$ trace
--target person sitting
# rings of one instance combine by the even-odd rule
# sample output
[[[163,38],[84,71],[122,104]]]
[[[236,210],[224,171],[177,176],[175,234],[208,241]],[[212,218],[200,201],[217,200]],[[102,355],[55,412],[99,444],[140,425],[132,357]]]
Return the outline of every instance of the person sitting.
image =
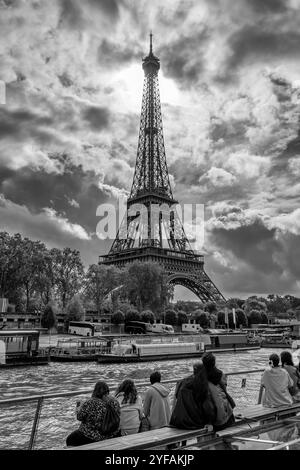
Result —
[[[215,407],[210,397],[206,371],[202,363],[197,363],[194,367],[194,375],[193,375],[182,380],[178,383],[176,390],[176,401],[169,424],[181,429],[188,429],[190,430],[202,428],[206,425],[212,424],[215,419]]]
[[[286,369],[279,367],[280,360],[278,354],[271,354],[269,358],[269,368],[265,370],[262,376],[261,380],[261,384],[264,388],[264,394],[262,402],[263,406],[268,407],[276,407],[284,405],[292,404],[293,400],[289,390],[294,384],[292,379]]]
[[[135,385],[133,381],[129,379],[122,382],[119,386],[116,392],[116,398],[120,404],[121,410],[120,423],[120,427],[121,435],[135,434],[139,431],[140,421],[143,416],[143,405],[141,397],[137,392]]]
[[[284,368],[288,373],[293,381],[293,385],[289,390],[290,393],[293,399],[293,401],[297,402],[300,401],[300,374],[298,370],[295,366],[293,362],[292,354],[288,351],[283,351],[280,356],[282,368]]]
[[[109,395],[109,387],[104,381],[98,381],[95,386],[92,395],[92,397],[82,403],[78,402],[76,412],[77,418],[81,423],[79,429],[74,431],[66,438],[66,446],[78,446],[95,442],[114,437],[119,434],[120,410],[120,405],[118,401]],[[110,405],[113,408],[118,419],[118,422],[115,430],[108,434],[104,433],[101,426],[104,424],[104,420],[107,409]]]
[[[173,411],[175,407],[178,395],[180,388],[187,383],[191,382],[196,374],[198,370],[200,370],[203,365],[202,362],[198,362],[193,364],[193,374],[183,379],[179,380],[176,384],[173,402],[172,409]]]
[[[211,352],[207,352],[202,357],[202,361],[206,371],[209,389],[213,401],[216,409],[216,417],[213,423],[214,429],[216,432],[234,424],[235,420],[233,412],[233,408],[235,405],[234,401],[228,393],[227,390],[227,380],[223,372],[216,367],[216,361],[215,357]]]
[[[160,428],[165,426],[169,424],[171,414],[171,410],[169,396],[170,392],[168,388],[161,384],[161,375],[159,371],[154,371],[150,376],[150,381],[151,385],[148,389],[145,394],[144,400],[143,411],[145,416],[149,421],[150,430]]]

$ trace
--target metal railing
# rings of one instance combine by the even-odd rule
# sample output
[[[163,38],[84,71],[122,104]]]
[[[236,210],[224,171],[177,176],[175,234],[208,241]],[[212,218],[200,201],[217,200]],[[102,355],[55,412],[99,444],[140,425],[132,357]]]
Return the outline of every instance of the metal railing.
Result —
[[[81,390],[65,392],[57,392],[18,398],[12,398],[0,400],[0,408],[7,406],[16,405],[27,404],[31,402],[37,402],[30,438],[28,445],[28,450],[33,450],[38,432],[39,423],[42,407],[45,401],[50,399],[72,397],[74,396],[85,395],[92,392],[91,388],[81,389]],[[255,369],[253,370],[235,371],[224,373],[225,377],[232,376],[253,374],[262,372],[266,369]],[[170,379],[162,381],[163,384],[170,384],[175,383],[187,376],[183,377],[178,377],[175,379]],[[149,386],[149,381],[146,382],[142,381],[135,381],[135,385],[138,387],[145,387]],[[106,381],[111,391],[114,391],[118,388],[115,382]],[[262,387],[260,387],[258,399],[258,404],[261,403],[262,393]],[[242,387],[246,385],[245,379],[242,379]]]

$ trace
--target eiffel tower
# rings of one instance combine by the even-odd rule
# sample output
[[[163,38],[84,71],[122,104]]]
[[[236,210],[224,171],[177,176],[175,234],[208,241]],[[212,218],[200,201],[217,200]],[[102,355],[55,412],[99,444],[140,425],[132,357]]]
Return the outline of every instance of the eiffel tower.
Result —
[[[178,203],[173,197],[168,171],[164,143],[158,76],[161,61],[153,54],[152,33],[150,33],[150,53],[143,59],[144,83],[136,166],[130,195],[127,201],[127,211],[116,237],[108,254],[99,258],[99,264],[114,265],[121,268],[136,261],[145,262],[149,261],[156,262],[163,266],[170,284],[184,286],[198,296],[202,302],[224,300],[223,296],[204,270],[204,256],[196,253],[191,247],[175,207]]]

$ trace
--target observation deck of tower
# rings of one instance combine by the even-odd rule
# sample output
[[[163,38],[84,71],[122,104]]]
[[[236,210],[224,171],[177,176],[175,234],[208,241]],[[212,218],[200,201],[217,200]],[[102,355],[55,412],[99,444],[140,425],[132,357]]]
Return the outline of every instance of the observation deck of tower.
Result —
[[[179,203],[173,198],[172,189],[170,183],[165,150],[158,75],[160,68],[160,59],[153,54],[153,40],[151,32],[149,54],[141,61],[144,72],[144,81],[136,164],[130,195],[127,201],[127,211],[114,241],[108,254],[103,256],[99,257],[99,264],[114,265],[121,268],[136,261],[146,262],[151,261],[161,264],[168,277],[168,282],[174,285],[181,285],[189,289],[203,301],[225,299],[204,270],[204,256],[196,253],[191,247],[175,207]]]

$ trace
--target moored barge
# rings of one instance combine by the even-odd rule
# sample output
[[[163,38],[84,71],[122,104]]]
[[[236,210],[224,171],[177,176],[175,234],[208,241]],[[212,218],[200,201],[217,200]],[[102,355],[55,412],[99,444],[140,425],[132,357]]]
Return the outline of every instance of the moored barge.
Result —
[[[204,344],[200,342],[196,343],[192,342],[188,343],[178,342],[160,343],[140,344],[133,342],[132,343],[122,344],[114,344],[111,350],[98,355],[97,361],[100,363],[115,363],[138,362],[145,362],[159,360],[169,360],[200,357],[204,352]]]
[[[41,365],[45,365],[49,363],[49,355],[47,351],[39,349],[39,340],[40,332],[37,330],[23,330],[20,329],[16,330],[0,330],[0,368],[16,366]]]
[[[56,347],[50,348],[50,355],[51,361],[58,362],[89,362],[96,361],[99,354],[103,352],[107,347],[108,342],[98,338],[94,337],[84,337],[80,338],[74,338],[59,340]]]

